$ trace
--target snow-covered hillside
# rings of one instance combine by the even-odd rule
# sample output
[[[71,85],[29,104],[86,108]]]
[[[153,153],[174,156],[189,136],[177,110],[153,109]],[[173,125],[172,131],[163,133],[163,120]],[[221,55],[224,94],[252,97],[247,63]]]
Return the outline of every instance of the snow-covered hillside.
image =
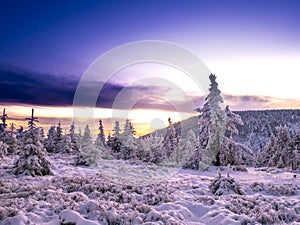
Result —
[[[120,160],[101,160],[98,167],[82,167],[72,165],[70,155],[54,154],[50,156],[52,166],[53,175],[37,177],[9,174],[13,159],[9,157],[1,159],[0,180],[0,224],[56,224],[157,224],[300,224],[300,174],[283,169],[271,168],[261,169],[247,168],[248,172],[230,171],[230,175],[245,195],[239,195],[222,183],[218,191],[219,196],[213,194],[209,187],[218,173],[216,167],[211,167],[206,171],[201,171],[168,169],[150,164],[132,162]],[[227,169],[223,167],[222,176],[226,178]]]

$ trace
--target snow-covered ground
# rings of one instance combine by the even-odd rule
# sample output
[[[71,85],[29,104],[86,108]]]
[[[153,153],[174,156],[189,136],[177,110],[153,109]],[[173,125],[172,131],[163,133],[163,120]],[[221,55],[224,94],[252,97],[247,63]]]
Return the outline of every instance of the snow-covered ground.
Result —
[[[232,192],[225,192],[220,196],[216,196],[210,192],[209,186],[214,178],[218,175],[216,168],[211,168],[207,171],[182,170],[160,167],[150,164],[120,161],[102,161],[98,167],[88,167],[72,166],[70,155],[51,155],[53,175],[41,177],[21,176],[16,176],[9,173],[13,158],[6,157],[0,161],[0,224],[39,224],[43,225],[75,224],[79,225],[88,224],[221,224],[300,224],[300,174],[283,169],[261,169],[247,168],[248,172],[231,171],[230,176],[234,178],[246,195],[239,195]],[[226,177],[226,168],[221,174]]]

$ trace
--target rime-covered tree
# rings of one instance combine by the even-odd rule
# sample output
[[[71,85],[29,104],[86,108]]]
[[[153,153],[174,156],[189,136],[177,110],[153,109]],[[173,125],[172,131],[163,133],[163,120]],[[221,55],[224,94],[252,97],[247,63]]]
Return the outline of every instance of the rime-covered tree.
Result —
[[[300,150],[300,130],[299,128],[296,132],[295,136],[292,138],[291,142],[291,146],[292,150]]]
[[[56,139],[57,134],[57,130],[55,126],[51,126],[48,132],[47,137],[44,141],[44,145],[47,151],[50,152],[55,152],[56,150],[56,144],[57,144],[55,139]]]
[[[118,157],[119,152],[120,154],[122,144],[120,140],[120,130],[121,132],[119,121],[115,121],[114,132],[111,138],[110,139],[110,146],[114,155],[116,155]]]
[[[264,150],[260,152],[259,157],[258,155],[258,160],[257,160],[259,165],[264,166],[268,166],[271,159],[275,153],[275,147],[274,149],[275,139],[275,135],[273,134],[272,133],[266,145]]]
[[[63,133],[60,121],[60,119],[57,128],[56,126],[57,132],[57,137],[59,141],[62,137]]]
[[[99,132],[96,139],[95,144],[95,146],[100,148],[101,147],[106,145],[105,140],[104,128],[102,122],[102,120],[99,120]]]
[[[216,81],[216,76],[212,74],[209,77],[209,78],[211,82],[209,90],[209,94],[206,98],[207,103],[208,102],[210,110],[210,122],[211,120],[210,129],[210,134],[208,142],[205,151],[204,155],[203,162],[208,163],[212,162],[210,161],[215,161],[215,164],[218,165],[220,164],[218,157],[217,157],[220,152],[224,135],[225,129],[225,115],[223,110],[221,109],[220,104],[224,102],[221,96],[221,92],[218,88],[218,84]]]
[[[119,158],[126,159],[130,159],[137,158],[137,142],[135,137],[134,136],[135,131],[134,130],[133,126],[130,121],[129,119],[126,119],[124,127],[123,133],[121,134],[119,139],[121,143],[121,147],[120,151]]]
[[[6,112],[4,107],[3,112],[0,119],[1,119],[2,123],[0,125],[0,132],[4,132],[4,130],[5,130],[7,126],[6,121],[8,117],[8,114],[7,116]]]
[[[251,149],[244,145],[236,142],[233,139],[233,135],[238,135],[238,130],[235,125],[243,125],[243,122],[240,116],[230,111],[229,106],[226,106],[225,111],[225,137],[223,138],[222,147],[221,147],[219,156],[220,158],[220,164],[224,166],[229,164],[234,165],[248,164],[252,164],[254,160],[253,154]]]
[[[35,128],[36,127],[35,122],[39,122],[37,117],[34,117],[34,109],[32,109],[32,112],[31,117],[27,118],[24,119],[27,120],[28,120],[28,126],[29,130],[31,130]]]
[[[292,146],[292,140],[290,137],[288,128],[285,126],[280,126],[276,127],[276,135],[271,135],[266,145],[265,150],[261,153],[261,157],[259,159],[260,165],[267,166],[275,166],[279,167],[290,166],[292,162],[293,154],[291,144]]]
[[[210,108],[208,101],[206,101],[203,106],[202,108],[197,108],[195,111],[199,112],[200,114],[198,117],[199,134],[198,141],[198,146],[196,150],[186,162],[183,166],[183,168],[198,169],[199,169],[200,164],[202,169],[203,165],[201,163],[201,160],[203,160],[205,151],[209,140],[210,134],[211,118],[210,120],[211,115]],[[208,163],[209,162],[205,163],[208,164]]]
[[[10,124],[10,131],[13,132],[14,132],[16,128],[15,127],[16,124],[12,122]]]
[[[78,151],[79,151],[78,140],[78,138],[75,132],[75,123],[73,120],[69,130],[69,134],[73,150]]]
[[[161,149],[163,156],[166,160],[166,162],[171,161],[176,163],[177,164],[178,164],[180,159],[179,160],[180,155],[179,154],[178,143],[178,139],[175,127],[170,117],[168,120],[169,125],[167,129],[167,132],[162,143],[161,148]]]
[[[274,154],[270,157],[269,164],[271,166],[273,166],[282,167],[291,165],[292,155],[292,150],[290,147],[290,141],[291,141],[288,129],[286,126],[280,126],[276,128],[277,134],[276,132],[276,137],[274,143]]]
[[[8,147],[4,142],[0,141],[0,159],[4,157],[6,155]]]
[[[199,138],[199,149],[205,148],[203,156],[201,162],[200,160],[199,168],[205,168],[213,162],[217,165],[221,164],[220,163],[219,155],[222,144],[225,131],[225,114],[224,110],[222,110],[220,105],[223,101],[220,90],[218,88],[218,84],[216,81],[216,75],[210,74],[209,78],[211,83],[209,89],[209,93],[205,100],[205,103],[202,109],[196,109],[196,111],[202,113],[199,118],[200,131],[204,132],[203,136]]]
[[[66,153],[70,153],[74,150],[74,146],[71,140],[71,137],[68,135],[63,135],[61,140],[58,144],[58,148],[60,149],[60,152]]]
[[[180,146],[181,147],[180,150],[182,152],[183,158],[182,160],[183,164],[183,168],[198,169],[200,161],[202,158],[202,154],[204,153],[204,149],[203,148],[199,149],[200,147],[199,140],[193,130],[189,130],[186,140],[182,139],[181,141],[182,143],[182,147]]]
[[[229,138],[233,138],[231,137],[235,134],[236,136],[239,132],[236,126],[237,125],[243,126],[243,122],[241,116],[237,114],[232,112],[229,108],[229,106],[226,106],[225,111],[225,127],[227,135]]]
[[[110,131],[107,137],[106,145],[109,147],[111,147],[111,144],[112,146]]]
[[[15,134],[11,132],[5,132],[5,137],[2,139],[8,147],[7,150],[8,153],[13,154],[17,152],[18,146],[18,141]]]
[[[138,158],[143,161],[146,162],[150,162],[158,164],[158,163],[162,162],[164,156],[163,155],[161,149],[161,145],[164,138],[161,136],[159,136],[155,133],[151,135],[143,138],[140,138],[138,144]]]
[[[40,129],[32,127],[31,129],[24,133],[23,140],[23,146],[22,146],[17,159],[14,164],[14,167],[12,171],[15,174],[21,174],[35,176],[41,176],[48,175],[52,174],[50,167],[51,165],[46,152],[42,143],[42,139]]]
[[[82,138],[82,142],[81,149],[80,148],[81,155],[77,162],[78,164],[91,165],[98,165],[100,158],[101,160],[100,154],[101,154],[99,150],[95,146],[91,135],[90,130],[88,125],[86,125],[84,133]]]

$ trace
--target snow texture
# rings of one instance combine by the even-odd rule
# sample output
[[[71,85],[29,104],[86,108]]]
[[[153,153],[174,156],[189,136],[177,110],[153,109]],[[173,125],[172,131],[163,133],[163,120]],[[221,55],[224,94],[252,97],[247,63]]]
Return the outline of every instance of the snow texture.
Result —
[[[300,183],[299,174],[288,169],[274,168],[255,169],[251,167],[246,168],[247,172],[231,170],[228,178],[225,167],[221,167],[220,178],[216,167],[209,167],[207,171],[183,170],[176,170],[168,174],[165,169],[152,164],[132,161],[114,160],[101,160],[98,167],[87,167],[75,166],[70,163],[71,154],[52,154],[50,158],[52,175],[34,177],[22,175],[17,176],[10,173],[14,160],[12,155],[6,155],[0,162],[0,224],[40,224],[44,225],[75,224],[227,224],[300,224]],[[148,176],[152,182],[138,183]],[[220,193],[222,188],[222,195],[216,195],[210,191],[216,189],[215,193]],[[121,180],[122,176],[126,180]]]

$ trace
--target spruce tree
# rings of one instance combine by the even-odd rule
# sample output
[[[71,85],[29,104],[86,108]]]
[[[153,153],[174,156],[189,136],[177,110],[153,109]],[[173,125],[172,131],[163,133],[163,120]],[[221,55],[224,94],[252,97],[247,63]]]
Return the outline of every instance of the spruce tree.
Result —
[[[164,157],[168,161],[172,161],[178,164],[180,159],[179,158],[178,139],[176,130],[171,118],[168,118],[168,121],[169,125],[167,129],[167,132],[162,143],[162,147],[161,150]],[[172,157],[169,156],[173,155],[172,156]]]
[[[57,144],[56,142],[57,130],[55,126],[51,126],[48,132],[47,137],[44,142],[44,145],[47,151],[50,152],[55,152],[56,150],[56,144]]]
[[[105,140],[104,128],[102,122],[102,120],[99,120],[99,134],[98,132],[97,138],[95,142],[95,146],[97,147],[101,147],[106,145]]]
[[[4,157],[7,153],[8,146],[4,143],[5,142],[0,141],[0,159]]]
[[[218,88],[218,84],[216,81],[216,75],[210,74],[209,78],[211,83],[209,89],[209,93],[205,100],[207,104],[204,105],[205,108],[200,111],[208,111],[207,113],[209,117],[209,122],[207,117],[202,122],[200,117],[200,126],[209,126],[205,129],[207,129],[209,134],[209,138],[206,146],[202,160],[200,162],[199,168],[204,169],[208,167],[212,162],[216,165],[220,165],[220,160],[219,156],[222,145],[224,135],[225,131],[225,115],[224,110],[221,109],[220,105],[223,101],[220,90]]]
[[[111,138],[110,139],[110,145],[113,153],[118,159],[119,157],[119,152],[120,154],[122,144],[120,140],[120,130],[121,132],[119,121],[115,121],[114,132]]]
[[[7,126],[6,121],[8,117],[7,113],[6,115],[5,107],[3,110],[3,113],[0,119],[1,119],[2,123],[0,125],[0,132],[4,132]]]
[[[90,130],[88,125],[86,125],[84,133],[82,139],[82,143],[80,151],[81,152],[81,156],[78,160],[78,164],[91,165],[98,165],[101,158],[99,149],[96,148],[94,144],[93,140],[91,136]]]
[[[290,147],[290,141],[291,141],[288,129],[286,126],[280,126],[276,128],[276,132],[277,132],[274,144],[274,153],[275,153],[271,158],[269,162],[269,165],[273,166],[282,167],[291,165],[292,155],[292,151]]]
[[[79,151],[78,140],[78,138],[76,134],[75,133],[75,123],[73,120],[72,123],[70,127],[69,134],[73,150],[78,151]]]
[[[121,148],[120,152],[119,157],[123,159],[131,159],[138,158],[137,147],[137,142],[135,137],[134,136],[135,131],[134,130],[133,126],[130,121],[129,119],[126,119],[123,132],[120,136],[119,141],[120,139],[121,144]]]
[[[34,109],[32,109],[32,112],[31,117],[24,119],[27,120],[28,120],[28,126],[29,130],[31,130],[35,128],[36,127],[35,122],[39,122],[37,119],[39,118],[35,117],[34,116]]]
[[[14,164],[14,167],[12,171],[15,174],[21,174],[35,176],[41,176],[48,175],[52,174],[50,167],[51,165],[46,152],[42,143],[42,138],[40,130],[36,128],[32,127],[31,129],[24,133],[23,140],[23,146],[22,146],[17,159]]]

